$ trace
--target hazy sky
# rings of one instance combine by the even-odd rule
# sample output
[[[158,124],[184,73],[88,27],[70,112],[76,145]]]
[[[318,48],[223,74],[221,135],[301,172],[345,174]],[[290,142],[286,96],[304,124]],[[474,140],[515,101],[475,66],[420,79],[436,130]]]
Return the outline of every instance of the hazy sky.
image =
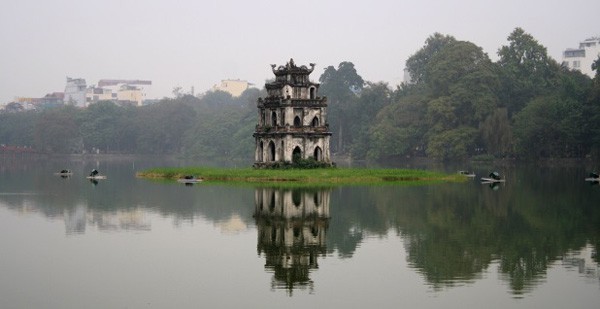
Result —
[[[84,1],[80,0],[1,0],[0,5],[0,104],[9,102],[18,96],[39,97],[54,91],[64,91],[66,76],[85,78],[88,85],[107,78],[152,80],[148,98],[171,96],[173,87],[182,86],[186,92],[193,86],[198,94],[225,79],[243,79],[262,87],[265,80],[272,77],[270,64],[284,64],[292,57],[298,65],[314,62],[318,65],[311,76],[316,82],[327,65],[337,66],[342,61],[354,62],[360,76],[369,81],[384,81],[394,84],[402,81],[404,64],[407,58],[422,47],[426,38],[435,32],[452,35],[458,39],[470,41],[483,48],[493,60],[497,59],[497,51],[515,27],[521,27],[547,48],[550,56],[560,61],[563,49],[578,46],[579,42],[591,36],[600,36],[600,1],[596,0],[513,0],[495,1],[479,0],[433,1],[375,0],[365,1],[343,0],[304,0],[300,1],[240,0],[147,0],[143,1],[121,0]]]

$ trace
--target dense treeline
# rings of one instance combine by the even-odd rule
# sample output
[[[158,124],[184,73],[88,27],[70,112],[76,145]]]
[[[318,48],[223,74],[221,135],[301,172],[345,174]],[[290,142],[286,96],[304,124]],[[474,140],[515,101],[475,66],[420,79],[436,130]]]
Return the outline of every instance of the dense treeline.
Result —
[[[175,98],[166,98],[156,104],[142,107],[119,106],[110,101],[102,101],[83,109],[67,106],[39,111],[31,111],[0,114],[0,140],[2,144],[30,146],[39,152],[64,154],[75,153],[159,154],[164,155],[179,155],[191,158],[241,158],[247,156],[253,145],[252,135],[254,128],[256,110],[255,103],[261,92],[257,89],[249,89],[240,98],[234,98],[226,92],[210,92],[200,99],[191,95],[180,95]]]
[[[321,78],[322,88],[331,103],[330,123],[334,136],[333,150],[339,153],[348,153],[355,159],[382,159],[424,156],[440,160],[457,160],[475,156],[486,157],[531,159],[542,158],[579,158],[599,155],[600,79],[597,68],[600,64],[600,57],[595,62],[596,77],[591,79],[578,71],[570,71],[547,56],[546,48],[518,27],[508,36],[508,44],[498,50],[499,61],[494,62],[475,44],[437,33],[427,39],[424,46],[407,60],[406,67],[413,80],[391,92],[384,84],[370,83],[360,84],[361,79],[350,63],[343,62],[337,70],[329,66]]]
[[[387,83],[364,81],[351,62],[342,62],[337,67],[327,66],[320,78],[320,95],[328,96],[332,153],[348,155],[355,159],[384,160],[419,156],[442,160],[458,160],[476,156],[504,158],[579,158],[600,155],[600,79],[597,68],[600,64],[600,58],[594,62],[596,77],[591,79],[577,71],[569,71],[547,55],[546,48],[521,29],[517,27],[508,37],[508,45],[498,48],[498,61],[494,62],[475,44],[437,33],[427,38],[424,45],[405,62],[413,81],[391,90]],[[87,152],[179,155],[190,158],[251,160],[253,152],[253,133],[256,122],[256,99],[265,96],[264,90],[249,89],[237,99],[221,91],[209,92],[201,98],[176,92],[176,98],[166,98],[154,105],[142,107],[120,107],[111,102],[100,102],[82,110],[69,106],[41,111],[7,112],[0,114],[0,144],[28,145],[41,152],[60,153],[80,153]]]

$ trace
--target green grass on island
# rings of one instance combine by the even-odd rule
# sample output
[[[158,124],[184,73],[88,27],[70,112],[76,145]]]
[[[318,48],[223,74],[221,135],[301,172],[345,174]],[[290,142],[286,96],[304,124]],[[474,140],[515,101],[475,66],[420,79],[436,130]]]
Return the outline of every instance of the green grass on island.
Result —
[[[175,180],[187,176],[194,176],[206,182],[254,183],[279,184],[287,183],[294,184],[321,185],[360,184],[410,183],[431,182],[464,181],[466,177],[456,174],[447,174],[433,171],[404,169],[378,169],[356,168],[327,168],[305,169],[270,169],[236,168],[188,167],[166,167],[164,168],[153,168],[137,173],[137,177],[156,179],[171,179]]]

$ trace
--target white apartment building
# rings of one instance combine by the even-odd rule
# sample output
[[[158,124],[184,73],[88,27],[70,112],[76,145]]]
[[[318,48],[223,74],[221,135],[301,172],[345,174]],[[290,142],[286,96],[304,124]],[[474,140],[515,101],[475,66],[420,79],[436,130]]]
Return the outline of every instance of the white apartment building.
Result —
[[[222,80],[220,85],[214,85],[213,87],[213,91],[218,90],[230,93],[233,97],[239,97],[244,91],[248,89],[251,84],[247,81],[243,80],[236,79],[238,80]]]
[[[575,49],[571,48],[566,49],[563,53],[563,59],[562,64],[570,69],[574,69],[578,70],[592,78],[595,76],[595,72],[591,68],[592,64],[600,55],[600,37],[591,37],[580,43],[579,48]]]
[[[72,105],[79,107],[86,107],[86,94],[87,88],[85,79],[79,78],[73,78],[67,77],[67,80],[64,93],[64,103]]]

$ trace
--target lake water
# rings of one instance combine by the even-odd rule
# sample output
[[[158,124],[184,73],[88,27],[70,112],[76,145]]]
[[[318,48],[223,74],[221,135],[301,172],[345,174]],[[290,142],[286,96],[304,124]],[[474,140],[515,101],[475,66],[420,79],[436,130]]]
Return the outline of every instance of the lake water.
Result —
[[[185,164],[154,160],[19,160],[0,156],[0,308],[406,308],[600,308],[600,266],[597,252],[600,247],[600,186],[584,182],[588,168],[576,166],[556,168],[527,166],[501,169],[507,182],[494,187],[474,181],[413,186],[382,185],[300,189],[200,184],[189,186],[171,181],[156,181],[135,178],[135,172],[149,167]],[[94,167],[109,178],[94,183],[84,178]],[[64,179],[52,173],[65,168],[72,169],[75,175]],[[476,168],[479,177],[489,172],[492,167]]]

